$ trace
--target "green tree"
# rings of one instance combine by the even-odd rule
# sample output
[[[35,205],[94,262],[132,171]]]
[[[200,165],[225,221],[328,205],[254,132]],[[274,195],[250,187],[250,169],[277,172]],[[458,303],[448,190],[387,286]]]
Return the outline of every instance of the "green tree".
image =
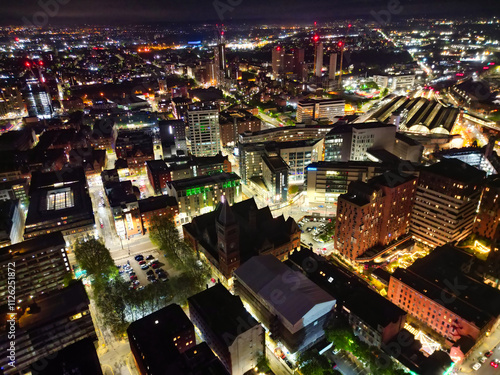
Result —
[[[300,355],[298,359],[298,365],[302,374],[307,375],[333,375],[334,371],[330,362],[326,357],[321,355],[315,350],[307,350]]]
[[[266,357],[265,353],[262,353],[258,356],[257,363],[258,372],[266,373],[269,371],[270,371],[269,359]]]
[[[76,260],[82,269],[86,270],[88,276],[93,276],[95,280],[101,278],[103,279],[107,279],[118,273],[114,262],[109,251],[102,242],[93,238],[86,238],[88,239],[76,243],[75,248],[75,254]]]

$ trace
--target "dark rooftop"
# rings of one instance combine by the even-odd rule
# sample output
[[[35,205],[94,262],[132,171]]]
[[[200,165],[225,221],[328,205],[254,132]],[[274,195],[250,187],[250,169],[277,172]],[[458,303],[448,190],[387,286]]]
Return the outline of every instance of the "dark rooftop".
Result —
[[[166,196],[165,194],[160,196],[153,196],[146,199],[142,199],[138,201],[139,209],[141,213],[153,211],[165,208],[170,207],[178,206],[178,203],[175,197]]]
[[[242,333],[242,329],[247,330],[259,324],[245,309],[239,297],[231,294],[222,284],[219,283],[214,286],[203,291],[188,298],[189,305],[196,310],[219,338],[229,346],[238,335]],[[246,324],[242,328],[242,322]]]
[[[54,248],[58,250],[65,247],[66,245],[65,241],[61,232],[59,230],[58,232],[48,233],[50,234],[41,235],[33,239],[31,239],[15,244],[2,248],[0,248],[0,261],[10,260],[16,257],[34,252],[40,251],[49,248]]]
[[[485,178],[486,173],[459,160],[452,158],[444,159],[437,163],[425,168],[423,171],[435,174],[458,181],[465,183],[478,183]]]

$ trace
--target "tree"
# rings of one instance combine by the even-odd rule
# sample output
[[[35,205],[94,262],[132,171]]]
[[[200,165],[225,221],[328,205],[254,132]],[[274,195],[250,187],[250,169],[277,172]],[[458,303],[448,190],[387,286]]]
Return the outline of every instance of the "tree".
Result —
[[[75,248],[75,256],[77,261],[81,268],[86,270],[88,276],[93,276],[95,280],[101,278],[103,279],[107,279],[117,274],[117,269],[109,251],[102,242],[93,238],[86,238],[88,239],[76,243]]]
[[[266,357],[265,353],[261,353],[258,357],[257,362],[258,373],[266,373],[269,371],[270,371],[269,359]]]
[[[178,269],[182,267],[182,262],[178,255],[179,247],[182,246],[183,241],[181,239],[172,217],[168,216],[160,216],[154,215],[151,220],[151,224],[149,230],[151,241],[163,251],[165,255],[173,266]]]
[[[315,350],[307,350],[300,355],[298,359],[298,365],[302,374],[307,375],[333,375],[334,371],[330,362],[326,357],[321,355]]]

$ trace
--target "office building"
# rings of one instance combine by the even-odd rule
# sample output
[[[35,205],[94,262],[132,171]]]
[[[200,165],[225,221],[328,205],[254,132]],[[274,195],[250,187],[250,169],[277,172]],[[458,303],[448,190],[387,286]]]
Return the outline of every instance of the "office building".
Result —
[[[193,324],[200,330],[202,337],[232,375],[243,375],[252,370],[257,366],[260,356],[265,353],[264,339],[265,341],[264,329],[246,310],[239,297],[231,294],[222,284],[218,284],[188,298],[189,312]]]
[[[420,163],[422,158],[424,147],[421,143],[417,141],[403,133],[397,131],[395,135],[395,141],[392,153],[396,156],[403,160],[409,161],[413,163]]]
[[[336,203],[339,195],[347,192],[349,184],[354,181],[361,181],[365,182],[371,178],[388,170],[392,166],[382,163],[367,161],[331,162],[322,161],[309,164],[306,169],[306,177],[307,197],[310,204],[315,204],[322,205]]]
[[[297,107],[297,122],[302,123],[302,122],[308,124],[315,120],[324,120],[335,123],[339,117],[344,116],[345,112],[345,101],[342,99],[319,99],[307,99],[299,101]]]
[[[304,140],[317,139],[324,138],[327,133],[332,129],[332,125],[310,125],[298,124],[294,126],[279,127],[252,132],[245,132],[239,135],[239,143],[244,145],[254,143],[259,143],[272,141],[281,142]]]
[[[18,311],[17,315],[12,315],[8,313],[3,314],[2,321],[15,320],[16,327],[15,350],[15,358],[16,366],[12,367],[8,365],[9,360],[7,355],[1,355],[0,360],[0,368],[3,368],[6,375],[25,373],[34,363],[63,349],[81,340],[88,338],[97,342],[97,338],[89,308],[90,303],[82,283],[78,281],[61,290],[54,291],[48,295],[35,298],[27,303],[26,308]],[[6,324],[0,332],[0,350],[4,353],[8,353],[10,342],[8,338],[8,330],[11,324]]]
[[[202,176],[179,180],[172,181],[167,183],[167,192],[169,196],[176,198],[179,205],[179,219],[181,223],[185,223],[189,221],[194,217],[214,210],[217,204],[223,199],[227,200],[231,204],[241,201],[241,194],[240,177],[234,173],[216,173],[209,176]]]
[[[302,184],[305,180],[307,166],[321,160],[324,146],[323,139],[319,139],[315,140],[282,142],[276,144],[276,148],[284,162],[288,165],[288,184]]]
[[[408,75],[396,75],[392,74],[390,75],[375,75],[373,78],[376,84],[381,88],[388,88],[393,91],[401,90],[402,91],[406,91],[410,90],[414,87],[415,81],[415,75],[410,74]]]
[[[31,176],[31,183],[29,193],[30,201],[25,224],[24,240],[45,234],[61,231],[66,241],[67,247],[72,248],[77,241],[86,237],[95,235],[95,220],[91,200],[89,194],[84,171],[82,167],[65,169],[55,172],[33,172]]]
[[[301,352],[309,348],[324,337],[324,327],[336,303],[335,299],[305,276],[302,272],[293,270],[273,256],[269,255],[260,255],[253,257],[235,271],[235,291],[251,308],[259,320],[268,329],[273,340],[282,342],[286,348],[287,354]]]
[[[445,159],[437,163],[423,169],[420,173],[411,219],[411,232],[415,238],[431,246],[438,246],[463,239],[471,233],[474,222],[476,210],[478,206],[481,194],[481,186],[486,173],[456,159]]]
[[[161,120],[158,124],[162,146],[163,158],[167,158],[176,156],[180,154],[187,154],[188,150],[187,146],[186,127],[186,123],[182,120]]]
[[[65,278],[71,273],[67,257],[65,240],[60,232],[55,232],[50,234],[44,235],[0,249],[0,266],[2,270],[0,284],[0,297],[3,304],[7,304],[8,287],[7,278],[7,274],[8,264],[14,262],[16,265],[16,296],[17,300],[28,301],[32,295],[35,298],[55,290],[62,289]]]
[[[262,183],[257,182],[257,186],[263,191],[265,197],[272,202],[277,203],[287,201],[288,193],[288,166],[280,156],[271,154],[267,154],[262,156]]]
[[[8,201],[0,201],[0,248],[23,241],[23,215],[19,200],[10,200]]]
[[[162,216],[167,216],[171,217],[176,224],[180,224],[178,220],[179,208],[176,199],[173,197],[163,195],[161,196],[145,198],[138,201],[138,206],[141,217],[142,227],[143,233],[146,233],[150,226],[151,219],[155,216],[161,217]]]
[[[500,313],[500,292],[476,279],[472,273],[468,272],[473,256],[449,245],[445,245],[437,248],[424,258],[418,259],[406,269],[397,268],[391,276],[388,292],[388,298],[395,304],[404,310],[414,318],[425,324],[452,343],[462,338],[467,337],[477,341],[497,326]],[[459,288],[449,286],[451,282]]]
[[[37,83],[28,83],[26,87],[22,91],[23,96],[27,105],[28,113],[28,117],[36,117],[40,119],[52,119],[54,112],[51,99],[49,94],[46,88],[41,85]]]
[[[23,204],[28,204],[28,194],[27,196],[29,184],[27,178],[23,178],[21,179],[12,180],[10,181],[0,182],[0,201],[13,200],[19,200]]]
[[[225,281],[231,279],[234,270],[253,256],[260,254],[270,254],[283,261],[287,259],[289,253],[300,246],[300,231],[294,219],[290,217],[286,220],[281,216],[273,218],[268,206],[258,209],[254,199],[249,199],[229,206],[227,200],[218,205],[215,211],[194,218],[192,222],[183,226],[184,237],[192,246],[206,257],[215,274]]]
[[[367,150],[374,149],[383,149],[392,153],[394,147],[396,130],[396,126],[373,122],[349,124],[335,126],[325,137],[325,161],[361,161],[368,160]]]
[[[191,153],[196,156],[211,156],[215,155],[221,151],[219,120],[219,107],[213,103],[198,103],[189,106],[187,113],[189,133],[190,149]]]
[[[283,72],[284,66],[284,57],[285,53],[284,49],[280,46],[277,46],[273,48],[272,53],[272,70],[273,76],[275,79],[280,76]]]
[[[337,216],[335,235],[335,248],[343,255],[351,260],[360,260],[361,256],[371,249],[377,254],[387,250],[387,246],[407,237],[410,229],[410,216],[413,204],[417,181],[416,177],[409,175],[401,175],[394,172],[387,172],[370,180],[366,183],[359,181],[350,182],[347,194],[343,194],[338,197]],[[374,249],[377,245],[381,249]]]
[[[474,223],[473,232],[484,238],[494,241],[500,241],[500,175],[489,176],[484,185],[478,212]]]

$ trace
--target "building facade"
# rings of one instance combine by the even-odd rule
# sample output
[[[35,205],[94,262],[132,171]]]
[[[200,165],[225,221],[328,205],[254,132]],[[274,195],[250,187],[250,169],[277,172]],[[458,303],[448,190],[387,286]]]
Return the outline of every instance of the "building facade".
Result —
[[[345,100],[329,99],[306,99],[298,102],[297,109],[297,122],[309,124],[314,120],[326,120],[330,122],[336,122],[337,118],[345,115]]]
[[[499,174],[488,178],[482,192],[481,200],[478,213],[475,220],[474,225],[473,232],[492,241],[498,241],[500,238],[500,179]]]
[[[481,185],[485,176],[485,173],[456,159],[445,159],[424,169],[420,173],[411,219],[411,232],[415,238],[431,246],[438,246],[463,239],[471,233],[474,222],[476,210],[478,206],[481,194]]]
[[[211,156],[215,155],[221,151],[219,116],[219,108],[216,104],[210,103],[191,104],[187,112],[188,126],[189,130],[190,150],[193,155],[198,156]]]
[[[194,217],[214,210],[217,204],[223,199],[227,200],[231,204],[241,201],[241,189],[239,176],[233,173],[218,173],[207,176],[203,176],[168,182],[167,187],[168,195],[176,199],[179,206],[179,219],[181,223],[185,223],[189,221]]]
[[[243,375],[256,367],[260,356],[265,353],[264,339],[265,341],[264,329],[245,309],[239,297],[231,294],[222,284],[218,283],[214,286],[188,298],[189,312],[194,325],[200,330],[203,338],[220,359],[228,371],[233,375]]]

